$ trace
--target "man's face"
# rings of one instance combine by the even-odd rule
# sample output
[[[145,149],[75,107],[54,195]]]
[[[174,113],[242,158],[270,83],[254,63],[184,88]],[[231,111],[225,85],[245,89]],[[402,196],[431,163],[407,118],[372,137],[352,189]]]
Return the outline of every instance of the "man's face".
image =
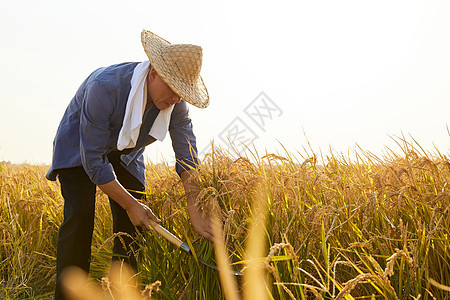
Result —
[[[153,67],[148,75],[148,81],[147,86],[150,99],[147,100],[152,100],[154,105],[159,109],[162,110],[166,109],[175,104],[180,102],[181,98],[173,91],[171,89],[163,80],[157,73]]]

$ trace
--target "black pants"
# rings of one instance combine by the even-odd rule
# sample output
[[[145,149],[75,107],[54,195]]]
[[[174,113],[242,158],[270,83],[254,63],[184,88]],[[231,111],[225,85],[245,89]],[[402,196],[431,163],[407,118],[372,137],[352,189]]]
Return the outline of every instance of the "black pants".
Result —
[[[58,170],[58,177],[60,182],[62,195],[64,199],[64,220],[60,227],[59,232],[57,250],[57,273],[55,295],[55,299],[65,299],[62,291],[61,282],[61,275],[65,268],[72,266],[76,266],[84,270],[88,273],[90,264],[91,254],[91,246],[94,224],[95,202],[96,186],[92,183],[82,167],[77,167]],[[135,270],[137,270],[137,264],[133,252],[137,250],[137,246],[130,237],[121,234],[120,238],[116,237],[114,241],[113,252],[119,256],[113,256],[113,260],[123,259],[126,262]],[[136,234],[136,228],[131,222],[125,210],[113,200],[109,198],[113,219],[113,233],[124,232],[134,237]],[[134,177],[120,165],[118,152],[108,155],[108,160],[112,163],[117,179],[126,189],[138,191],[144,191],[144,187],[141,182]],[[142,198],[142,194],[130,192],[136,198]]]

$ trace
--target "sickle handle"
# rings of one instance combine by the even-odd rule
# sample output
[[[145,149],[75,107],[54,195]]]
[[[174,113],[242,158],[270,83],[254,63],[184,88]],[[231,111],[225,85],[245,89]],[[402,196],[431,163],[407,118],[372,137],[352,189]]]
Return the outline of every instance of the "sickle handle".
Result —
[[[152,227],[155,231],[166,239],[177,247],[182,247],[183,242],[181,240],[166,229],[157,223],[149,219],[149,223],[150,222]],[[184,247],[183,250],[185,250]]]
[[[166,229],[157,223],[149,219],[149,223],[150,222],[153,229],[159,234],[179,248],[180,248],[186,252],[190,255],[193,256],[193,254],[187,244],[181,241],[181,240]],[[216,266],[206,262],[198,258],[199,261],[205,265],[216,270],[220,269]],[[232,270],[231,273],[236,276],[239,276],[244,274],[240,271],[236,271]]]

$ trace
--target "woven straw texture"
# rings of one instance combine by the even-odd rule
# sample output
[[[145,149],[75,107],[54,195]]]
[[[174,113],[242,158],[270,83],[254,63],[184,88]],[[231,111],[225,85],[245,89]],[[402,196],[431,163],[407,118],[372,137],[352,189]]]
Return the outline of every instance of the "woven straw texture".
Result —
[[[194,106],[201,108],[206,108],[209,104],[209,95],[200,74],[202,63],[202,49],[200,46],[188,44],[171,44],[167,41],[153,33],[147,30],[143,30],[141,34],[141,38],[144,49],[149,59],[151,64],[162,78],[169,86],[169,87],[183,99]]]

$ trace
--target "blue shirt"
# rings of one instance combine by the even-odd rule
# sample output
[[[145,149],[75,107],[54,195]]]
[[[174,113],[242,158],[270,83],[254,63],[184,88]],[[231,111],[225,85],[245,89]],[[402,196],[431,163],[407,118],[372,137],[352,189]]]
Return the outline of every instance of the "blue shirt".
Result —
[[[113,151],[117,151],[117,139],[123,122],[127,100],[131,87],[131,79],[134,69],[138,63],[123,63],[98,69],[91,74],[81,85],[69,104],[59,125],[53,144],[53,153],[52,164],[45,178],[51,180],[56,180],[58,169],[82,166],[93,183],[97,185],[106,184],[116,178],[112,166],[108,161],[107,154]],[[183,99],[173,109],[169,126],[169,130],[176,159],[176,170],[179,175],[184,170],[196,167],[199,163],[197,155],[196,139],[186,103]],[[157,108],[153,106],[151,115],[144,119],[142,128],[147,128],[148,132],[140,132],[140,136],[146,136],[146,141],[139,143],[140,147],[121,155],[121,161],[123,166],[142,183],[145,184],[145,167],[143,155],[145,146],[156,140],[147,134],[151,127],[147,122],[153,123],[157,115]]]

